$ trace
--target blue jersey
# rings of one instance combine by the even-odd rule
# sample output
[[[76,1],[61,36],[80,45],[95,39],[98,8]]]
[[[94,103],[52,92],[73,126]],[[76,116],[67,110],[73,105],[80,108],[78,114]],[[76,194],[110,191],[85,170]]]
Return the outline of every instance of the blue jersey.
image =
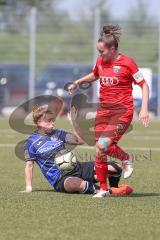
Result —
[[[46,135],[41,135],[38,133],[34,133],[26,140],[24,148],[25,148],[25,157],[26,161],[36,161],[41,170],[41,171],[47,180],[54,188],[56,191],[55,184],[57,181],[62,175],[62,171],[55,165],[54,160],[56,154],[61,150],[65,149],[65,145],[67,132],[63,130],[58,129],[54,129],[50,134]]]

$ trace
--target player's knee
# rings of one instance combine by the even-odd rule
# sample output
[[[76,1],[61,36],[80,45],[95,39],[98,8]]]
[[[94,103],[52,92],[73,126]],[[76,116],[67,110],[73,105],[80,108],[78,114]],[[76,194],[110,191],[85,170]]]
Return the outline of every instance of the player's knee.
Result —
[[[113,171],[109,171],[109,174],[113,176],[115,175],[116,176],[120,176],[121,177],[122,172],[122,168],[117,162],[113,161],[112,161],[108,163],[110,164],[109,165],[115,170]]]
[[[109,179],[110,188],[111,187],[116,187],[117,189],[120,180],[121,178],[122,173],[122,169],[118,163],[114,162],[110,162],[110,164],[114,169],[116,171],[111,172],[113,171],[109,171],[109,176],[110,174]]]
[[[114,166],[116,171],[116,175],[121,176],[122,172],[122,169],[120,165],[116,163]]]
[[[65,179],[64,183],[64,187],[66,192],[70,193],[78,191],[77,188],[78,188],[77,185],[77,181],[75,181],[75,179],[71,177],[69,177]]]
[[[98,141],[97,140],[96,146],[98,150],[98,151],[102,153],[102,152],[106,152],[110,143],[110,142],[109,138],[102,136],[101,136]]]
[[[64,186],[66,192],[71,193],[78,193],[83,191],[85,187],[85,182],[84,180],[77,177],[69,177],[65,179]]]
[[[120,165],[117,162],[111,161],[108,163],[109,169],[108,167],[109,181],[110,187],[116,187],[117,189],[120,180],[121,178],[122,173],[122,169]]]
[[[69,177],[65,180],[64,185],[65,191],[69,193],[76,193],[87,194],[91,194],[95,193],[95,188],[93,183],[91,182],[85,181],[82,179],[75,177]]]

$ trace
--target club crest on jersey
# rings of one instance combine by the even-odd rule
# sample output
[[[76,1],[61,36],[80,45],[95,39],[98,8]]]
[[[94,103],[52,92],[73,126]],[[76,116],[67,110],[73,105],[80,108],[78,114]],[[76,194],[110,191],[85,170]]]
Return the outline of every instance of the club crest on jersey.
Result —
[[[117,124],[115,132],[116,136],[118,136],[122,134],[125,128],[125,124]]]
[[[51,136],[51,138],[49,138],[53,141],[57,141],[58,139],[59,138],[55,136]]]
[[[113,69],[114,73],[119,73],[121,67],[119,66],[114,66]]]

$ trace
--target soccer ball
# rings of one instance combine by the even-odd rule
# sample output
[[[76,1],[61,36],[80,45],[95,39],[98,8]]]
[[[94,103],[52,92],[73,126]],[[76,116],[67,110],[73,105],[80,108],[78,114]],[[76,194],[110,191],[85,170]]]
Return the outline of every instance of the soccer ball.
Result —
[[[73,151],[61,151],[56,155],[55,159],[55,163],[58,167],[61,170],[67,172],[69,172],[73,170],[77,164],[77,158]]]

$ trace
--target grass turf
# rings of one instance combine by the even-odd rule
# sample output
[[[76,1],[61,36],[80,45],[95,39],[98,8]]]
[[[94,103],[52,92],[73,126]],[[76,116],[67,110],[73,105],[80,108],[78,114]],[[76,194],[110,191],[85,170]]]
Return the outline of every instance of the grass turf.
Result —
[[[28,194],[18,192],[24,189],[24,178],[23,174],[24,168],[24,162],[20,160],[15,156],[13,144],[26,137],[10,129],[6,119],[0,119],[0,131],[1,135],[0,152],[0,212],[1,216],[0,227],[0,240],[5,239],[19,240],[38,239],[44,240],[55,239],[59,240],[74,239],[79,240],[86,239],[99,240],[107,239],[111,240],[132,239],[158,240],[160,237],[160,220],[159,216],[160,212],[160,202],[159,173],[160,165],[158,149],[160,145],[160,122],[152,122],[148,128],[144,129],[139,123],[135,123],[133,131],[126,135],[120,143],[121,146],[127,146],[128,148],[137,147],[142,149],[132,151],[136,155],[135,170],[132,178],[126,181],[122,180],[122,182],[128,182],[133,186],[134,192],[131,196],[125,197],[111,197],[103,199],[93,199],[91,195],[84,195],[55,193],[49,185],[43,178],[37,166],[35,166],[34,173],[33,186],[35,192]],[[68,122],[65,118],[57,121],[57,127],[63,127],[66,129],[71,129]],[[94,149],[78,148],[77,150],[79,155],[84,156],[85,151],[89,155],[94,155]],[[146,147],[153,150],[150,151],[142,148]],[[152,148],[157,148],[155,152]]]

